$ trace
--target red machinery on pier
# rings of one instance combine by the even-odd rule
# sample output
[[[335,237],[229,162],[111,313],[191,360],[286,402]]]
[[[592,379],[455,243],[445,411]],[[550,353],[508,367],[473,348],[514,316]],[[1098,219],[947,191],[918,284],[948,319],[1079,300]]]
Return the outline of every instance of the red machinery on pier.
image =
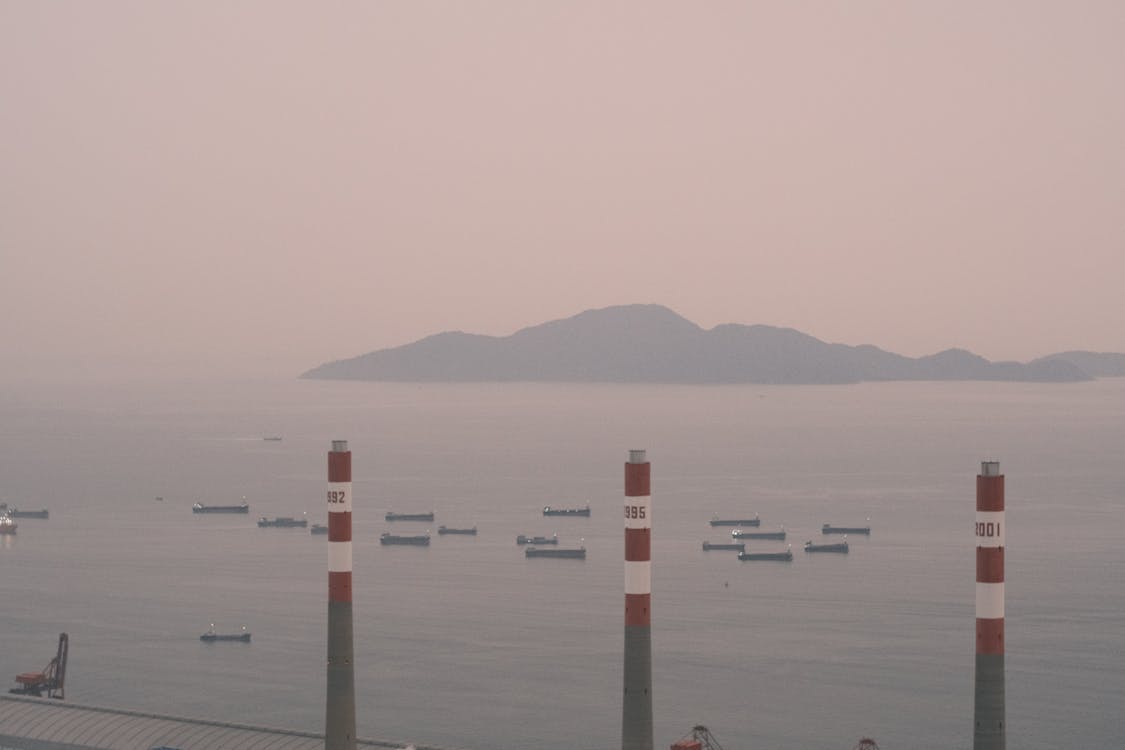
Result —
[[[40,672],[30,672],[18,674],[15,679],[18,686],[9,691],[14,694],[32,695],[42,697],[45,693],[48,698],[63,699],[66,669],[68,654],[68,634],[62,632],[59,636],[57,656]]]

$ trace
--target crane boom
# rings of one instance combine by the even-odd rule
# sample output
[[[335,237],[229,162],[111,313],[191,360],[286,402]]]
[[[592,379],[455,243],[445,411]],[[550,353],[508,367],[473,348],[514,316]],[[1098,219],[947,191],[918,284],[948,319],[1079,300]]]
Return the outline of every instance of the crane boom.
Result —
[[[15,678],[17,687],[11,689],[10,693],[17,694],[32,695],[42,697],[45,692],[48,698],[64,699],[65,680],[69,643],[68,634],[64,632],[59,635],[57,654],[41,672],[30,672],[18,674]]]

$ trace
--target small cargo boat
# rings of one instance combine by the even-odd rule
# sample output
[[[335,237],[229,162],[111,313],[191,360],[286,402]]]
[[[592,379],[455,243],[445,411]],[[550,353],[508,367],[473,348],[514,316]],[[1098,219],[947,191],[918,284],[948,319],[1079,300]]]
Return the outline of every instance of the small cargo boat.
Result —
[[[543,516],[577,516],[588,517],[592,514],[589,504],[584,507],[574,508],[560,508],[546,505],[543,509]]]
[[[13,507],[8,511],[8,515],[13,518],[24,518],[47,519],[49,518],[49,512],[47,509],[33,510],[23,510]]]
[[[433,521],[435,516],[433,511],[428,512],[414,513],[405,513],[387,512],[385,515],[385,521]]]
[[[740,542],[730,543],[715,543],[707,541],[703,541],[703,550],[732,550],[741,552],[745,552],[745,543]]]
[[[786,532],[783,527],[780,531],[745,531],[740,529],[736,529],[731,532],[732,538],[741,539],[772,540],[786,540]]]
[[[792,561],[793,557],[790,547],[781,552],[741,552],[738,556],[738,560],[743,561]]]
[[[832,553],[848,553],[849,550],[847,540],[837,543],[814,544],[811,540],[805,543],[805,551],[811,553],[815,552]]]
[[[525,545],[529,544],[536,545],[557,545],[558,541],[557,534],[550,537],[540,536],[534,536],[518,535],[516,539],[517,545]]]
[[[396,535],[385,532],[380,536],[380,543],[383,545],[402,545],[429,546],[431,538],[429,534],[415,535]]]
[[[529,547],[525,549],[525,557],[530,558],[555,558],[586,559],[586,551],[585,547],[577,548],[559,548],[543,549],[535,547]]]
[[[286,528],[297,527],[307,527],[308,521],[304,518],[298,519],[291,517],[278,517],[271,519],[262,516],[257,522],[258,526],[263,528],[268,527],[282,527]]]
[[[204,642],[231,641],[250,642],[251,638],[250,633],[244,625],[239,633],[216,633],[214,624],[212,623],[208,631],[200,636],[200,640]]]
[[[193,513],[201,514],[218,513],[248,513],[249,507],[248,502],[244,501],[238,505],[205,505],[199,502],[194,503],[192,507]]]
[[[870,535],[871,531],[870,525],[861,527],[834,526],[830,524],[826,523],[822,527],[822,534],[851,534]]]
[[[756,513],[753,519],[721,519],[716,515],[711,519],[710,524],[712,527],[719,526],[756,527],[760,526],[760,519]]]

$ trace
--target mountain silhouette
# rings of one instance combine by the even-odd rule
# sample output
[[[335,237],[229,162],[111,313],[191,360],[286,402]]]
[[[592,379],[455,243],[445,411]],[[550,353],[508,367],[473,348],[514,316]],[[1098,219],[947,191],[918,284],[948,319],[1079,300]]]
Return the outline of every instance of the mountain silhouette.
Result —
[[[913,359],[868,345],[855,346],[827,343],[794,329],[760,325],[725,324],[706,330],[659,304],[635,304],[586,311],[572,317],[525,328],[503,338],[454,331],[436,334],[408,344],[323,364],[302,374],[302,378],[383,381],[440,382],[485,382],[514,381],[712,384],[731,383],[786,384],[829,384],[899,380],[981,380],[1075,382],[1112,372],[1116,364],[1125,375],[1125,355],[1096,355],[1074,351],[1026,362],[993,362],[960,348]],[[1101,363],[1101,369],[1092,374],[1083,364]]]

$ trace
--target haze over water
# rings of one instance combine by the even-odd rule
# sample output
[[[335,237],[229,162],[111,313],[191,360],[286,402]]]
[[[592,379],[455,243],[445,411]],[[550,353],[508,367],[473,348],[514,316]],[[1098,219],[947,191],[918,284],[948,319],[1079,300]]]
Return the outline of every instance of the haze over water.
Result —
[[[961,346],[991,360],[1027,360],[1067,349],[1125,351],[1121,206],[1125,204],[1124,4],[1113,0],[990,2],[708,2],[531,3],[513,0],[458,4],[429,0],[311,4],[273,1],[49,3],[0,2],[0,338],[5,358],[0,378],[273,377],[454,329],[497,336],[590,309],[630,303],[662,303],[705,328],[728,323],[790,326],[826,341],[876,346],[913,357]]]
[[[890,383],[827,387],[532,385],[426,385],[280,381],[5,390],[0,396],[0,499],[23,508],[50,508],[50,520],[22,519],[15,538],[0,538],[0,677],[40,668],[53,656],[56,633],[70,633],[69,701],[318,731],[323,724],[326,542],[302,529],[257,529],[257,516],[307,515],[324,521],[325,455],[332,439],[348,439],[355,469],[355,596],[359,735],[471,748],[602,748],[619,743],[622,628],[622,468],[629,448],[646,448],[653,465],[653,608],[655,737],[663,747],[703,722],[727,748],[850,748],[860,736],[873,736],[885,748],[965,748],[971,746],[974,633],[974,480],[981,460],[998,459],[1007,478],[1007,711],[1010,748],[1115,747],[1122,739],[1117,712],[1125,697],[1121,529],[1125,528],[1125,379],[1068,385],[993,383]],[[792,564],[747,563],[699,547],[730,532],[708,526],[712,514],[745,516],[757,512],[765,529],[785,525],[796,553]],[[852,538],[848,556],[807,556],[799,547],[826,523],[859,525],[871,517],[871,538]],[[563,546],[586,544],[588,560],[526,560],[514,536],[557,532]],[[438,537],[425,549],[380,547],[382,530],[435,530],[438,524],[479,527],[478,537]],[[197,637],[212,621],[221,630],[249,626],[252,644],[202,644]],[[195,516],[190,504],[235,502],[247,497],[250,516]],[[434,524],[386,524],[385,511],[434,509]],[[590,519],[542,517],[542,506],[589,504]]]

